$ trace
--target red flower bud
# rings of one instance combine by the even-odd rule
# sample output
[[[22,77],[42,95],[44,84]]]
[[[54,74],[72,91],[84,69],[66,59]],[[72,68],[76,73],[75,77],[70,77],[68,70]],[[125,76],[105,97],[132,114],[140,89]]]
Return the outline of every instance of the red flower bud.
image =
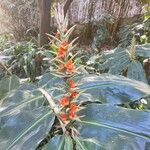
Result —
[[[72,60],[69,60],[64,66],[67,72],[71,74],[72,73],[74,69],[74,65]]]
[[[55,57],[60,58],[64,58],[66,53],[64,48],[60,47],[57,52],[57,56]]]
[[[73,112],[70,112],[69,117],[70,119],[74,119],[76,116],[77,115]]]
[[[67,40],[63,41],[60,45],[60,47],[64,48],[65,49],[68,45],[69,44]]]
[[[69,97],[65,96],[63,96],[60,100],[59,102],[61,106],[64,106],[62,107],[69,105]]]
[[[72,103],[70,106],[71,113],[72,112],[76,113],[75,112],[77,111],[78,107],[75,103]]]
[[[75,98],[78,94],[77,92],[73,92],[72,94],[71,92],[71,97]]]
[[[74,81],[70,79],[71,80],[68,80],[69,87],[71,88],[75,88],[76,86]]]

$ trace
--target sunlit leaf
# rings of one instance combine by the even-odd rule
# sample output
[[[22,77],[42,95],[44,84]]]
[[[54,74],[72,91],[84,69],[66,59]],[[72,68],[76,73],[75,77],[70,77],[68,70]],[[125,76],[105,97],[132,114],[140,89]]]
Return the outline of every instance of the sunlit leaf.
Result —
[[[87,108],[78,113],[80,114],[78,115],[84,116],[79,123],[79,130],[80,135],[84,138],[95,138],[100,144],[104,146],[105,149],[118,150],[123,150],[121,149],[127,150],[131,149],[136,150],[144,150],[148,149],[150,142],[150,123],[149,121],[150,117],[150,113],[142,111],[125,109],[116,107],[109,105],[105,105],[91,104],[87,106]],[[80,125],[81,122],[82,125]]]
[[[55,150],[73,150],[73,142],[71,138],[72,137],[66,136],[56,135],[58,136],[53,137],[44,148],[43,150],[52,150],[50,149]]]
[[[138,81],[129,79],[122,76],[116,76],[109,74],[103,74],[98,76],[94,75],[90,75],[85,77],[83,76],[79,81],[77,89],[80,91],[85,90],[84,95],[86,92],[87,96],[87,99],[91,98],[90,99],[93,101],[98,100],[102,102],[107,102],[115,104],[123,102],[127,102],[131,100],[133,101],[141,98],[150,94],[150,89],[149,85],[143,83]],[[107,96],[105,93],[104,95],[104,91],[106,93],[107,91]]]
[[[144,82],[144,83],[148,83],[147,82],[146,76],[142,65],[139,61],[134,61],[131,63],[130,64],[128,67],[128,71],[127,75],[129,78]]]
[[[12,75],[14,76],[6,77],[2,78],[2,80],[0,80],[0,99],[1,99],[5,96],[6,96],[7,93],[18,88],[20,83],[19,79],[16,75]]]

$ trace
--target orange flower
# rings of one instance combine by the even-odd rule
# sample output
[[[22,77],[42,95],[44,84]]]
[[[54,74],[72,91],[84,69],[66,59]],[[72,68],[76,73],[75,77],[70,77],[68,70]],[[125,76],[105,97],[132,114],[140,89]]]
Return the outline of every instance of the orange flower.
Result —
[[[76,115],[74,112],[70,112],[69,114],[69,118],[72,119],[73,119],[77,116]]]
[[[67,121],[68,117],[69,116],[65,113],[61,113],[59,116],[62,122],[63,122]]]
[[[74,81],[70,79],[71,80],[68,80],[69,87],[71,88],[75,88],[76,86]]]
[[[71,92],[71,97],[75,98],[78,94],[77,92],[73,92],[72,94]]]
[[[74,68],[73,61],[72,60],[68,60],[68,61],[64,66],[67,72],[71,74],[73,72]]]
[[[55,57],[60,58],[64,58],[66,53],[64,48],[60,47],[57,52],[57,56]]]
[[[71,113],[72,112],[76,113],[75,112],[77,111],[78,107],[75,103],[72,103],[70,106]]]
[[[62,107],[69,105],[69,97],[65,96],[63,96],[60,100],[59,102],[61,106],[64,106]]]
[[[69,44],[67,40],[65,40],[61,43],[60,47],[64,48],[65,49],[68,45]]]

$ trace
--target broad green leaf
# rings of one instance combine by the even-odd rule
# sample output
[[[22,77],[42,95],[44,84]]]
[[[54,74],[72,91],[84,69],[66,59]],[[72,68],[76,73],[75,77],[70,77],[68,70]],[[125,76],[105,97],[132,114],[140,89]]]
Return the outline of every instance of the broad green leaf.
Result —
[[[138,45],[136,48],[136,55],[143,57],[148,58],[150,57],[150,43],[146,44]]]
[[[139,99],[140,96],[132,93],[134,91],[128,91],[128,89],[126,89],[126,90],[122,88],[118,89],[118,87],[107,87],[109,88],[100,89],[99,92],[99,101],[103,103],[108,103],[113,105],[117,104],[128,103],[137,99]],[[90,93],[95,90],[93,88],[92,91],[88,94],[92,96],[90,97],[93,97]],[[95,93],[94,99],[96,95],[96,91]],[[98,91],[96,89],[97,93]]]
[[[111,67],[110,68],[108,72],[109,73],[116,75],[120,75],[122,71],[127,69],[129,64],[130,64],[130,62],[129,58],[124,56],[124,57],[117,60],[119,61],[114,63],[117,63]]]
[[[117,48],[112,52],[114,53],[110,54],[109,53],[105,55],[102,55],[102,59],[106,60],[105,61],[104,63],[100,65],[100,68],[106,70],[104,69],[109,69],[117,64],[121,64],[121,62],[123,62],[127,60],[128,60],[128,55],[125,50],[126,49],[121,48]],[[121,61],[120,62],[120,63],[117,62]]]
[[[49,73],[45,73],[47,74],[44,74],[38,84],[39,87],[47,89],[56,100],[58,100],[59,96],[63,94],[65,92],[64,88],[65,90],[65,83],[63,79],[55,76]]]
[[[1,125],[0,132],[0,149],[9,150],[20,149],[25,150],[29,149],[34,150],[38,145],[38,143],[44,139],[50,130],[54,122],[54,115],[51,113],[53,112],[48,109],[50,108],[42,107],[37,108],[39,109],[35,109],[31,111],[23,111],[19,113],[17,112],[12,115],[3,117],[0,120],[0,127]]]
[[[73,142],[71,138],[72,137],[66,136],[65,137],[65,141],[64,150],[73,150]]]
[[[120,75],[124,73],[124,71],[129,71],[127,70],[131,71],[130,69],[133,64],[134,64],[135,67],[135,63],[133,63],[132,64],[131,59],[135,61],[139,61],[135,59],[137,58],[137,56],[143,57],[145,58],[149,58],[150,56],[150,44],[148,43],[149,44],[138,45],[136,46],[134,41],[133,41],[131,46],[129,50],[128,50],[124,48],[119,47],[113,50],[113,53],[111,55],[107,54],[101,56],[100,59],[100,60],[103,59],[104,61],[104,63],[99,65],[99,69],[104,71],[108,71],[108,73],[110,73],[114,75]],[[144,75],[142,79],[142,74],[139,79],[139,77],[133,79],[138,79],[138,80],[143,81],[146,83],[145,77]],[[137,76],[137,72],[139,71],[134,71],[132,76]],[[138,70],[143,70],[141,65],[138,64],[139,68]],[[104,58],[107,56],[107,59]],[[131,72],[129,72],[130,75]],[[130,68],[128,68],[129,66]],[[134,68],[133,66],[132,68]]]
[[[41,95],[40,91],[37,91],[36,87],[35,87],[31,85],[23,85],[17,90],[13,92],[3,99],[2,106],[1,104],[0,111],[0,149],[5,150],[9,150],[20,149],[25,150],[29,149],[31,150],[35,150],[39,143],[41,141],[44,139],[50,130],[54,122],[55,117],[54,115],[48,106],[44,106],[45,98]]]
[[[64,136],[58,135],[54,137],[53,137],[44,148],[43,150],[73,150],[73,144],[72,139],[68,136]]]
[[[92,139],[85,139],[77,137],[74,138],[74,139],[76,143],[76,150],[93,150],[91,149],[96,150],[107,150],[104,148],[105,147],[101,145],[94,141],[96,140]]]
[[[54,87],[60,87],[60,85],[64,84],[64,83],[63,79],[55,76],[49,73],[45,73],[47,74],[44,74],[38,83],[38,86],[42,88],[43,86],[43,88],[52,89]]]
[[[128,77],[135,80],[141,81],[145,83],[147,83],[146,75],[145,74],[142,64],[138,61],[132,61],[128,67],[127,77]]]
[[[78,128],[81,137],[86,138],[94,138],[107,150],[131,150],[129,149],[136,150],[145,150],[149,148],[150,144],[150,123],[149,121],[150,117],[150,113],[148,112],[141,111],[137,110],[133,110],[122,108],[116,107],[109,105],[105,105],[91,104],[86,106],[86,109],[80,111],[78,115],[81,116],[85,116],[79,121],[79,130]]]
[[[109,69],[109,67],[113,65],[115,61],[113,57],[111,57],[107,59],[104,63],[99,65],[99,69],[101,70],[105,70]]]
[[[46,100],[42,94],[37,88],[36,86],[30,84],[26,85],[23,84],[18,90],[14,91],[11,92],[8,96],[3,99],[2,104],[0,108],[0,149],[10,150],[17,149],[21,149],[25,150],[28,149],[35,150],[38,145],[46,136],[50,130],[54,122],[55,117],[48,106],[47,105]],[[57,77],[54,76],[49,74],[44,75],[40,81],[39,80],[38,86],[41,87],[48,89],[48,91],[52,96],[59,95],[59,90],[56,90],[56,88],[59,88],[62,81],[62,80]],[[65,140],[68,141],[68,139]]]
[[[121,48],[116,48],[114,51],[113,55],[110,55],[110,58],[106,59],[106,61],[102,64],[100,65],[100,69],[105,70],[107,70],[108,68],[109,72],[109,73],[117,75],[117,74],[121,74],[121,73],[125,68],[126,70],[129,63],[130,63],[129,56],[125,49]]]
[[[116,76],[109,74],[103,74],[98,76],[94,75],[89,75],[88,77],[84,77],[80,80],[79,81],[78,88],[76,88],[80,91],[84,90],[87,91],[83,94],[87,93],[86,94],[91,95],[91,98],[89,96],[88,98],[92,99],[92,101],[99,100],[103,102],[116,103],[116,104],[119,102],[126,102],[130,100],[134,100],[133,101],[141,98],[150,94],[150,89],[149,85],[143,83],[138,81],[129,79],[122,76]],[[112,99],[113,95],[115,97]],[[107,95],[105,94],[107,91]],[[116,97],[116,101],[115,99]]]
[[[7,97],[3,98],[3,100],[0,109],[0,117],[10,115],[10,116],[19,111],[26,110],[32,110],[34,108],[42,106],[44,104],[45,100],[43,96],[40,91],[38,91],[36,87],[32,85],[22,85],[18,90],[14,91],[7,95]]]
[[[1,99],[7,95],[8,92],[9,94],[9,92],[18,88],[20,83],[19,78],[15,75],[8,77],[1,78],[3,79],[0,81],[0,99]]]

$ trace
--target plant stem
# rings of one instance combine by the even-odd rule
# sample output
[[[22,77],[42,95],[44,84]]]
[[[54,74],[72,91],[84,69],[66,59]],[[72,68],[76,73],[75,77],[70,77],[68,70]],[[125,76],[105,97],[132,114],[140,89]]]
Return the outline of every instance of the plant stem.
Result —
[[[0,64],[11,76],[12,74],[2,62],[0,62]]]

